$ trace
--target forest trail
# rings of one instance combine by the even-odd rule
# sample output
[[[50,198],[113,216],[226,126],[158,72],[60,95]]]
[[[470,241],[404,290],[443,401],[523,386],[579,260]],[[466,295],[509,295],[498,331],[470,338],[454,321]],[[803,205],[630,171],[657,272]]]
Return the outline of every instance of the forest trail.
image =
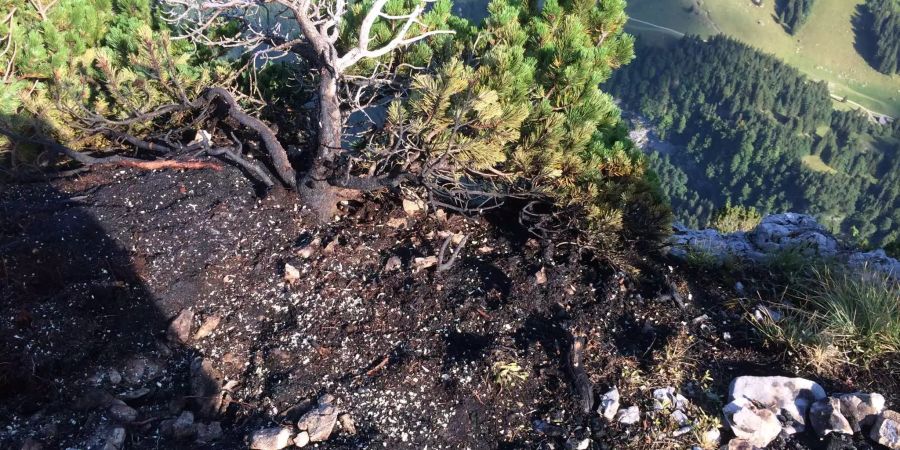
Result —
[[[679,37],[684,37],[686,34],[677,30],[649,22],[641,20],[631,17],[629,17],[629,21],[638,23],[650,26],[654,28],[669,32]]]

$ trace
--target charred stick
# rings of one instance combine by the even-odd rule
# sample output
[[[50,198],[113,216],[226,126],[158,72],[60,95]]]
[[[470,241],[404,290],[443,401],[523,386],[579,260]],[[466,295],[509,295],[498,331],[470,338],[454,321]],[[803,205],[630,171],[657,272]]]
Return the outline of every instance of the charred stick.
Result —
[[[452,234],[446,238],[442,246],[438,256],[438,260],[439,264],[436,270],[442,272],[450,269],[455,262],[459,254],[466,244],[469,234],[465,234],[456,248],[452,252],[449,260],[445,260],[445,253],[452,240],[453,236]]]

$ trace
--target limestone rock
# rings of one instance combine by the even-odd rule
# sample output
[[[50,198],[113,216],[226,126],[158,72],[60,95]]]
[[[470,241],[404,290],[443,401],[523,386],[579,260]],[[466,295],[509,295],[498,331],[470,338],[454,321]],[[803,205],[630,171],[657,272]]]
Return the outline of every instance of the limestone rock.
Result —
[[[729,441],[728,446],[728,450],[761,450],[752,444],[748,441],[744,439],[738,438],[734,438]]]
[[[848,421],[841,412],[841,402],[838,398],[830,397],[829,398],[817,401],[811,405],[809,413],[810,424],[815,431],[819,436],[824,436],[832,433],[853,434],[853,429]]]
[[[299,447],[297,448],[302,448],[309,444],[310,440],[309,433],[305,431],[302,431],[294,438],[293,442],[294,446]]]
[[[256,431],[251,435],[250,442],[250,449],[257,450],[280,450],[290,445],[292,434],[290,429],[281,427],[276,427],[272,428],[268,428]]]
[[[614,419],[620,407],[620,395],[618,389],[614,387],[613,389],[601,396],[599,404],[598,412],[605,418],[610,421]]]
[[[198,330],[195,334],[193,338],[196,342],[206,337],[210,334],[217,328],[221,321],[221,317],[217,315],[213,315],[206,318],[203,322]]]
[[[330,436],[336,424],[338,415],[338,411],[334,403],[335,400],[333,396],[326,394],[319,398],[317,407],[302,416],[297,425],[299,430],[307,431],[311,442],[318,442],[327,440]]]
[[[777,437],[782,432],[782,426],[776,415],[772,410],[759,407],[747,399],[739,398],[726,405],[723,411],[728,422],[735,436],[746,441],[751,445],[757,447],[765,447]]]
[[[784,425],[784,429],[789,435],[805,430],[807,412],[811,404],[826,397],[825,391],[818,383],[802,378],[741,376],[732,381],[729,393],[729,399],[733,402],[746,400],[783,417],[788,421]],[[735,410],[745,408],[747,404],[737,404]]]
[[[881,414],[875,421],[869,435],[872,440],[892,450],[900,450],[900,413],[890,410],[884,410]]]
[[[626,425],[630,425],[636,423],[640,420],[640,409],[636,406],[629,406],[631,407],[619,411],[616,415],[616,420],[620,423]]]
[[[860,432],[864,428],[868,428],[874,423],[878,416],[885,409],[885,398],[881,395],[877,393],[866,394],[864,393],[851,393],[837,396],[840,401],[840,411],[849,422],[853,432]]]
[[[299,269],[292,265],[287,262],[284,266],[284,281],[290,285],[295,283],[299,280],[301,275]]]
[[[418,272],[423,270],[437,265],[438,261],[437,256],[430,256],[426,257],[418,257],[414,258],[413,263],[414,271]]]
[[[199,415],[203,417],[212,417],[218,414],[223,405],[222,374],[214,367],[209,359],[197,357],[192,361],[190,369],[190,380],[191,396],[197,404]]]
[[[191,337],[191,332],[194,316],[193,310],[186,308],[181,311],[172,321],[169,326],[167,333],[168,337],[171,341],[183,344],[188,343]]]
[[[220,422],[212,422],[208,424],[197,424],[196,429],[196,442],[201,443],[208,443],[221,438],[223,431]]]
[[[685,259],[689,254],[698,252],[707,255],[719,264],[732,259],[761,263],[784,251],[791,251],[807,257],[826,257],[839,259],[847,263],[852,267],[864,267],[900,278],[900,261],[887,256],[883,250],[865,252],[845,247],[810,215],[791,213],[768,215],[751,231],[724,234],[712,229],[696,230],[676,226],[676,230],[669,240],[670,248],[669,253],[675,257]]]
[[[138,416],[138,411],[128,405],[122,404],[114,404],[109,407],[109,413],[111,418],[116,421],[123,423],[127,423],[134,422]]]

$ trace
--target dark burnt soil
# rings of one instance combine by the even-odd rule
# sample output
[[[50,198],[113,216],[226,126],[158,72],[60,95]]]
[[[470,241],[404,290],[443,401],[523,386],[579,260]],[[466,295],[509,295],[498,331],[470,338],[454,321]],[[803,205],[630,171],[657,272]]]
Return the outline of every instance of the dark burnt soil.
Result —
[[[125,448],[247,448],[247,435],[260,428],[293,423],[324,393],[331,394],[355,422],[356,434],[340,427],[318,448],[473,449],[574,448],[589,438],[589,448],[690,448],[717,416],[731,379],[738,375],[805,375],[820,381],[829,390],[876,389],[897,405],[898,381],[853,371],[823,380],[762,346],[742,317],[745,311],[729,288],[735,281],[674,266],[660,257],[633,251],[599,257],[561,244],[553,253],[513,228],[435,214],[409,216],[391,199],[372,199],[348,205],[339,221],[319,227],[304,219],[301,206],[293,195],[278,190],[260,198],[251,183],[235,170],[152,173],[104,169],[71,180],[3,186],[0,195],[0,448],[20,448],[26,441],[43,443],[46,448],[100,448],[117,422],[126,422]],[[586,339],[583,366],[596,396],[618,385],[624,406],[640,405],[642,421],[632,426],[605,423],[596,412],[584,413],[568,361],[575,336]],[[667,412],[653,412],[652,389],[674,385],[693,402],[689,413],[697,431],[676,437]],[[224,435],[206,443],[174,438],[163,424],[185,410],[195,412],[197,423],[221,422]],[[436,255],[447,233],[472,234],[459,260],[449,271],[415,270],[415,258]],[[165,333],[170,321],[186,307],[195,313],[191,333],[213,316],[222,319],[210,335],[175,344]],[[226,401],[212,412],[190,385],[199,377],[224,388]],[[776,444],[780,448],[825,448],[826,443],[803,437]],[[138,411],[136,417],[116,418],[110,408],[116,398]],[[293,285],[283,281],[286,262],[299,269],[300,277]],[[519,366],[523,379],[498,377],[499,369]],[[394,255],[402,261],[395,271],[384,266]],[[205,361],[202,371],[190,372],[194,361]],[[547,280],[539,285],[536,275],[542,268]]]

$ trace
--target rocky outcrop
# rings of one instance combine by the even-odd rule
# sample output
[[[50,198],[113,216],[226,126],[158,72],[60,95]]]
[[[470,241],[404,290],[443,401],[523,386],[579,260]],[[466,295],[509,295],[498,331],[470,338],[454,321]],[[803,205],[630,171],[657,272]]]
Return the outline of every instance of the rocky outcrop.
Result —
[[[900,261],[887,256],[883,250],[863,252],[844,245],[811,216],[803,214],[785,213],[767,216],[752,231],[724,234],[712,229],[698,230],[677,227],[669,242],[670,246],[669,253],[677,258],[686,258],[692,254],[701,254],[719,263],[723,263],[731,259],[763,263],[784,252],[792,252],[806,257],[833,258],[847,263],[851,266],[860,267],[864,266],[900,278]]]

